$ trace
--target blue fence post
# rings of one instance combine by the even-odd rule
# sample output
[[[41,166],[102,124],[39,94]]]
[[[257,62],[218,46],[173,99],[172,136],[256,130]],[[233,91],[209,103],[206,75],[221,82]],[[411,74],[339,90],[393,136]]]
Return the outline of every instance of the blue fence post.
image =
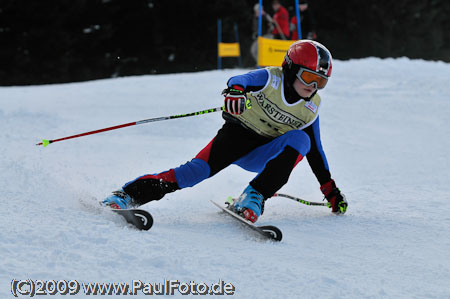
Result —
[[[259,7],[258,24],[258,37],[262,36],[262,16],[263,0],[259,0]],[[259,54],[260,48],[259,50],[259,45],[258,43],[257,50],[257,66],[258,70],[260,68],[259,63]]]
[[[300,19],[299,4],[299,0],[295,0],[296,13],[297,19],[297,27],[298,35],[298,39],[302,39],[301,24]]]
[[[239,45],[240,46],[239,40],[238,27],[237,23],[234,23],[234,25],[235,37],[236,41]],[[240,48],[240,52],[238,58],[239,67],[241,67],[242,69],[241,49]]]
[[[218,19],[218,46],[217,44],[218,48],[220,43],[221,43],[221,37],[222,33],[221,32],[221,28],[222,24],[221,23],[221,19]],[[218,53],[217,69],[218,68],[220,70],[222,66],[221,59],[221,58]]]
[[[262,9],[263,1],[261,0],[259,0],[259,7],[258,24],[258,36],[261,36],[262,34]]]

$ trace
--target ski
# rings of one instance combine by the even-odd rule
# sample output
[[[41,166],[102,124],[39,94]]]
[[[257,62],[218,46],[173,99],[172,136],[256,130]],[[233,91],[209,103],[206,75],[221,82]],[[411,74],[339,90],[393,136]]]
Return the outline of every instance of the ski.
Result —
[[[110,209],[114,212],[122,216],[129,223],[135,226],[137,229],[142,230],[148,230],[152,227],[153,223],[153,218],[150,213],[144,210],[140,209]]]
[[[216,202],[212,200],[210,200],[212,203],[224,212],[240,222],[260,235],[268,239],[275,241],[281,241],[282,239],[282,234],[281,230],[276,227],[271,225],[263,226],[258,226],[246,219],[242,217],[241,216],[230,209],[222,206]]]

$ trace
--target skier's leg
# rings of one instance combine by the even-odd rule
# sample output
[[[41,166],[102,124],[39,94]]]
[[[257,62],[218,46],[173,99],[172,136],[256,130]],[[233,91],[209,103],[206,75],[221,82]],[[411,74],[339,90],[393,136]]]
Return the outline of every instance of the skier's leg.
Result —
[[[304,155],[300,154],[298,150],[294,148],[289,145],[287,145],[281,152],[278,156],[268,162],[265,167],[263,171],[250,182],[253,187],[261,192],[265,198],[269,198],[273,196],[282,186],[286,184],[291,173],[295,166],[303,159]]]
[[[200,151],[194,159],[176,168],[157,174],[144,175],[124,185],[123,190],[132,197],[135,204],[141,205],[153,200],[159,200],[167,193],[173,192],[180,189],[194,186],[205,179],[214,175],[234,161],[245,155],[257,147],[271,141],[237,124],[226,122],[216,136],[205,148]]]
[[[200,159],[208,163],[210,170],[209,178],[211,177],[237,160],[246,155],[258,147],[270,142],[274,139],[264,137],[246,128],[239,124],[228,122],[226,122],[220,130],[217,135],[203,150],[199,152],[195,158]]]
[[[205,179],[210,177],[216,174],[220,171],[234,162],[234,161],[247,154],[257,147],[270,142],[271,139],[263,137],[237,124],[226,122],[215,137],[211,140],[209,144],[198,153],[194,159],[179,167],[174,169],[174,173],[177,183],[180,188],[192,187]]]
[[[142,205],[150,201],[162,199],[161,198],[167,193],[173,192],[179,189],[174,172],[174,168],[169,170],[158,174],[149,174],[136,178],[136,179],[125,184],[122,188],[126,194],[128,194],[133,200],[134,204]]]
[[[253,179],[235,204],[236,210],[243,212],[245,217],[254,222],[262,214],[265,200],[273,196],[288,180],[289,176],[293,169],[303,158],[310,151],[310,138],[304,131],[294,130],[288,132],[281,136],[276,138],[269,143],[259,147],[254,150],[234,163],[247,170],[260,173]]]

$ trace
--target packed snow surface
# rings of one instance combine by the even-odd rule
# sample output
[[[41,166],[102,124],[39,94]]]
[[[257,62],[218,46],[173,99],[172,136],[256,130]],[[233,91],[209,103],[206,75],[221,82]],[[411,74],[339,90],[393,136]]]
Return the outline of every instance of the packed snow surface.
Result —
[[[152,123],[55,143],[45,147],[34,145],[43,139],[54,139],[88,131],[149,118],[197,111],[222,105],[223,98],[220,94],[228,78],[249,70],[231,70],[121,78],[69,84],[0,88],[0,195],[3,211],[0,221],[0,298],[11,298],[11,280],[76,280],[80,282],[130,282],[159,283],[168,280],[212,284],[222,280],[235,286],[234,298],[450,298],[450,64],[417,60],[368,58],[359,60],[336,61],[329,84],[321,92],[321,137],[333,177],[349,202],[348,213],[341,217],[331,214],[329,208],[306,206],[284,198],[272,198],[267,201],[265,212],[257,223],[276,225],[284,232],[282,243],[264,241],[219,211],[209,200],[223,202],[228,195],[238,196],[255,175],[233,166],[196,186],[167,195],[164,199],[143,206],[156,219],[153,228],[146,232],[135,230],[116,215],[98,208],[97,202],[127,182],[141,175],[163,171],[189,161],[209,142],[223,123],[220,113]],[[281,192],[315,201],[322,201],[319,185],[305,160],[297,166]],[[80,291],[76,297],[91,297]]]

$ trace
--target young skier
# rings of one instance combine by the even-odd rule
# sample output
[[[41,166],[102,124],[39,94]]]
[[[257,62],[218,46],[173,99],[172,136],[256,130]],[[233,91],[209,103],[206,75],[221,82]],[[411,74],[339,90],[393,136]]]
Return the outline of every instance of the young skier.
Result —
[[[285,56],[282,67],[268,67],[230,78],[227,83],[228,88],[222,92],[225,98],[223,116],[225,123],[208,145],[199,152],[190,162],[162,173],[143,175],[128,183],[105,199],[103,203],[114,208],[124,209],[161,199],[166,194],[184,188],[193,186],[214,175],[231,164],[235,164],[249,171],[256,172],[257,176],[252,180],[232,206],[234,210],[254,223],[263,212],[265,201],[272,196],[286,183],[294,167],[306,156],[312,170],[321,185],[321,191],[330,204],[333,213],[342,214],[346,212],[348,203],[331,177],[327,160],[321,145],[318,114],[321,102],[316,90],[324,88],[332,72],[332,57],[328,49],[318,42],[307,40],[300,40],[291,45]]]

